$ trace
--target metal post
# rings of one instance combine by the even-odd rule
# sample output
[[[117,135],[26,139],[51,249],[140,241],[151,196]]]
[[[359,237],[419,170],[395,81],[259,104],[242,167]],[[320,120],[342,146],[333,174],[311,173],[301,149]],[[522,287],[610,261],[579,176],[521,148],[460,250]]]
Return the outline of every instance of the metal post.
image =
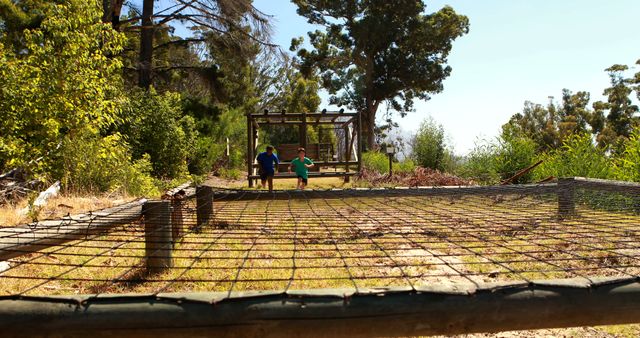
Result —
[[[564,218],[575,214],[575,178],[558,178],[558,194],[558,212],[560,218]]]
[[[167,200],[162,200],[158,201],[149,201],[144,204],[142,208],[142,213],[144,217],[145,231],[145,246],[146,268],[149,273],[158,273],[172,266],[172,239],[171,216],[171,202]]]
[[[392,165],[393,158],[393,154],[391,153],[388,154],[389,162],[389,176],[390,178],[393,174]]]
[[[196,202],[197,228],[208,224],[213,214],[213,191],[212,187],[208,186],[198,186],[196,189]]]

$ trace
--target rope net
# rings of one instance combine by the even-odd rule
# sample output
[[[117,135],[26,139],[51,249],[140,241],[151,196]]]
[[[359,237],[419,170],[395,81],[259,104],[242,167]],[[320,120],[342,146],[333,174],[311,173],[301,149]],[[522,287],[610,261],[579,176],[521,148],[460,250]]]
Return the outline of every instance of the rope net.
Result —
[[[266,193],[253,191],[216,191],[210,218],[206,224],[198,224],[196,198],[187,199],[168,216],[181,231],[171,244],[172,265],[157,273],[147,271],[147,258],[166,248],[164,228],[145,231],[145,217],[137,218],[134,210],[128,212],[134,221],[95,231],[96,224],[110,224],[124,213],[105,214],[83,225],[88,231],[62,243],[43,243],[27,248],[14,242],[16,237],[45,231],[53,240],[68,223],[43,222],[29,229],[0,227],[0,244],[5,252],[14,252],[16,256],[5,261],[0,273],[0,296],[9,297],[49,295],[221,291],[226,292],[264,290],[284,291],[324,288],[347,288],[361,291],[368,288],[403,287],[410,289],[427,285],[449,286],[508,281],[530,282],[542,279],[614,277],[637,277],[639,273],[640,197],[635,189],[595,190],[577,183],[570,189],[573,209],[559,213],[558,202],[566,192],[560,187],[538,186],[531,189],[492,187],[475,191],[460,189],[413,189],[382,191],[319,191]],[[155,241],[165,246],[151,252],[146,246]]]

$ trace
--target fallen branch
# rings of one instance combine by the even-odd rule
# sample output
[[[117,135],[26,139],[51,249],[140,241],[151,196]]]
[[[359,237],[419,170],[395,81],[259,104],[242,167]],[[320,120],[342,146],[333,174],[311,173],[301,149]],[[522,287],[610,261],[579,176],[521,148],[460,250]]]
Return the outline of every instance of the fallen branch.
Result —
[[[512,184],[512,182],[529,172],[543,162],[543,160],[539,160],[539,161],[532,165],[526,168],[519,170],[516,174],[509,178],[505,180],[501,181],[501,185],[505,185]]]

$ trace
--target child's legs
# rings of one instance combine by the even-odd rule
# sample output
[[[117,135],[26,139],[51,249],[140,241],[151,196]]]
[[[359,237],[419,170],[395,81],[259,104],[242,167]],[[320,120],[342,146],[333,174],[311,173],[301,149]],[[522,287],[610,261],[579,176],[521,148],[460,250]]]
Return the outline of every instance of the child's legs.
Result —
[[[269,191],[272,191],[273,189],[273,175],[269,175],[271,176],[268,176],[267,181],[268,179],[268,187]]]
[[[297,182],[296,189],[300,189],[302,185],[302,177],[298,176],[297,178]]]
[[[308,179],[304,178],[300,178],[301,184],[301,189],[305,189],[306,186],[308,182]]]

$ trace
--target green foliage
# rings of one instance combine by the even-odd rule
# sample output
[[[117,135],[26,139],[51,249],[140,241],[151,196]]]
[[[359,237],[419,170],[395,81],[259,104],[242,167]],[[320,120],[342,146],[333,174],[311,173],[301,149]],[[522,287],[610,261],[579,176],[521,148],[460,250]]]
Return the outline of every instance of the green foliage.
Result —
[[[404,159],[404,160],[393,164],[394,166],[393,168],[394,172],[401,173],[409,173],[413,172],[416,168],[417,167],[415,163],[415,162],[410,159]]]
[[[236,168],[226,169],[228,168],[221,168],[218,173],[220,177],[227,179],[235,180],[239,180],[243,176],[244,172]]]
[[[371,152],[366,152],[362,154],[362,167],[369,170],[385,174],[389,172],[389,162],[388,155],[380,152],[374,151],[369,151]]]
[[[243,115],[243,110],[237,108],[235,109],[228,109],[221,113],[211,136],[219,142],[215,148],[215,153],[218,158],[222,157],[226,148],[226,140],[228,137],[230,146],[229,153],[229,166],[232,168],[238,168],[246,165],[247,143],[247,118]]]
[[[533,140],[523,137],[498,138],[498,144],[497,151],[493,159],[493,163],[494,171],[499,175],[501,179],[506,179],[512,177],[517,171],[525,168],[533,164],[536,154],[536,145]],[[527,183],[531,181],[532,174],[530,172],[513,181],[513,183]]]
[[[500,137],[494,141],[485,141],[477,143],[474,149],[465,158],[455,172],[459,176],[473,180],[481,184],[496,184],[502,179],[510,178],[519,170],[528,167],[535,161],[536,156],[536,145],[534,141],[528,138],[511,136],[513,137]],[[532,174],[528,173],[517,180],[513,183],[529,183],[532,179]]]
[[[375,115],[380,104],[385,101],[395,110],[403,114],[412,110],[414,99],[427,99],[429,94],[442,92],[442,82],[452,71],[446,64],[453,40],[467,33],[469,25],[467,17],[458,14],[448,5],[434,13],[425,14],[426,7],[422,0],[382,1],[350,1],[335,2],[320,0],[294,0],[299,14],[307,18],[309,23],[318,24],[326,28],[325,32],[318,30],[308,33],[313,50],[300,49],[297,55],[302,60],[301,71],[306,77],[319,70],[323,86],[331,95],[330,102],[363,112],[363,126],[367,140],[366,147],[371,150],[374,140]],[[300,46],[300,40],[293,40],[292,49]]]
[[[367,152],[362,154],[362,165],[364,169],[376,172],[383,174],[389,174],[389,158],[387,154],[375,151]],[[393,171],[396,173],[406,173],[413,172],[417,166],[415,162],[410,159],[405,159],[399,162],[395,161],[393,163]]]
[[[614,159],[616,166],[616,175],[618,179],[622,180],[640,182],[640,129],[636,129],[628,140],[624,141],[624,150],[621,155]]]
[[[578,134],[568,138],[561,147],[542,156],[543,163],[536,169],[534,174],[537,179],[542,179],[550,176],[559,177],[569,177],[578,176],[594,178],[613,178],[615,174],[611,159],[605,154],[604,150],[595,145],[591,136],[587,134]]]
[[[168,178],[175,178],[187,175],[187,158],[195,153],[196,147],[195,141],[198,134],[193,116],[182,116],[180,94],[168,92],[159,95],[152,87],[149,91],[140,89],[132,91],[129,106],[125,109],[128,113],[126,122],[121,126],[121,131],[126,137],[132,149],[133,159],[141,159],[145,154],[149,155],[153,168],[153,172],[156,176]]]
[[[470,179],[480,184],[496,184],[499,180],[500,176],[495,167],[495,159],[497,152],[497,144],[487,141],[476,142],[475,146],[472,150],[463,160],[461,164],[457,169],[455,173],[462,177]]]
[[[443,126],[436,123],[431,117],[422,122],[416,134],[411,141],[412,147],[412,156],[416,163],[423,167],[444,171],[445,157],[447,151],[445,141],[445,135]]]
[[[68,0],[61,4],[52,4],[43,7],[42,21],[37,28],[27,29],[20,33],[20,40],[25,44],[19,53],[15,53],[6,46],[0,45],[0,112],[3,117],[0,121],[0,163],[7,167],[21,167],[44,178],[60,178],[67,169],[64,165],[68,159],[61,155],[62,145],[81,141],[87,137],[92,137],[105,132],[122,119],[118,108],[122,99],[118,80],[121,63],[111,56],[121,51],[124,40],[123,36],[100,22],[100,8],[95,1]]]
[[[72,190],[95,192],[112,191],[119,191],[125,194],[138,195],[157,195],[158,191],[151,176],[152,166],[148,154],[134,162],[130,162],[131,155],[129,150],[118,133],[107,137],[98,137],[94,135],[88,135],[79,139],[65,142],[61,148],[61,156],[64,160],[65,171],[62,181],[63,185]]]

